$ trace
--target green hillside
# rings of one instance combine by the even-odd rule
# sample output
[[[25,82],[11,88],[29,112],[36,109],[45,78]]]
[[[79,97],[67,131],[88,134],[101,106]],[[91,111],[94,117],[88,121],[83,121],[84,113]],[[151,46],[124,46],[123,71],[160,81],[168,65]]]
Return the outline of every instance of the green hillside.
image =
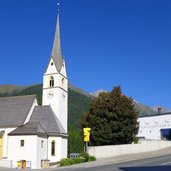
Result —
[[[82,152],[84,144],[82,138],[80,127],[80,117],[81,115],[89,110],[89,106],[91,101],[94,97],[90,95],[82,90],[75,87],[69,84],[69,89],[68,93],[69,97],[68,98],[69,102],[68,106],[69,106],[68,112],[69,118],[68,126],[69,124],[69,136],[68,151],[69,153],[76,152]],[[24,87],[9,85],[4,85],[0,86],[0,97],[12,96],[16,96],[29,95],[33,94],[37,95],[37,99],[40,106],[42,102],[42,84],[37,84],[39,85],[35,85]],[[154,112],[150,107],[137,103],[134,104],[139,112],[139,115],[146,115],[153,114]]]
[[[87,94],[83,91],[74,87],[74,86],[69,85],[69,106],[68,112],[69,114],[69,126],[79,128],[80,126],[80,116],[84,113],[88,111],[90,102],[92,98],[91,96]],[[3,92],[5,91],[1,91],[1,89],[5,90],[5,86],[0,86],[0,97],[15,96],[29,95],[33,94],[37,95],[37,99],[40,106],[42,102],[42,84],[37,84],[39,85],[34,85],[23,88],[18,87],[17,92],[16,90],[17,86],[13,86],[15,87],[15,90],[11,91],[11,90],[9,91]],[[12,85],[11,88],[12,89]],[[8,90],[7,88],[6,90]]]
[[[72,127],[79,128],[80,118],[81,115],[89,110],[89,105],[93,97],[87,93],[82,90],[75,87],[70,84],[69,85],[69,105],[68,103],[69,109],[68,108],[69,118],[69,127]],[[39,105],[41,105],[42,101],[42,84],[36,84],[38,85],[27,86],[27,87],[8,85],[4,85],[0,86],[0,97],[12,96],[16,96],[27,95],[36,94]],[[138,111],[140,116],[143,116],[156,113],[156,112],[149,107],[145,105],[138,103],[135,102],[135,105]]]

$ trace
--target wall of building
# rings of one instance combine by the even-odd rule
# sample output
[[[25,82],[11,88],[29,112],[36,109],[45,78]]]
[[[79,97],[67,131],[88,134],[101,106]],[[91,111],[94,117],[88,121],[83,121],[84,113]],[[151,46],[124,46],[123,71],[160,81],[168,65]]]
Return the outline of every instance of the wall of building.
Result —
[[[3,155],[2,159],[7,159],[8,147],[8,140],[9,142],[8,137],[8,133],[9,133],[15,129],[17,128],[15,127],[13,128],[0,128],[0,131],[5,131],[3,137]]]
[[[129,154],[133,154],[137,153],[148,152],[162,149],[167,147],[171,147],[171,141],[165,141],[153,140],[149,140],[147,141],[143,141],[139,144],[134,144],[122,145],[118,145],[102,146],[98,146],[88,147],[88,151],[89,155],[95,156],[95,157],[99,159],[100,158],[105,158],[117,156]]]
[[[151,139],[160,140],[162,139],[161,134],[161,129],[167,128],[171,128],[171,114],[165,114],[161,115],[157,115],[145,117],[142,117],[138,118],[139,126],[139,127],[138,137],[144,137],[146,139]]]
[[[0,166],[2,167],[11,168],[12,166],[12,160],[0,160]]]
[[[47,138],[38,137],[37,140],[37,164],[36,168],[41,168],[41,161],[43,160],[47,160],[48,158],[47,149],[48,151],[48,143],[47,145],[48,141]]]
[[[48,140],[48,158],[50,161],[51,162],[56,162],[61,160],[62,156],[61,157],[62,153],[61,153],[64,148],[65,149],[67,149],[67,148],[63,146],[63,149],[62,148],[62,138],[60,137],[49,137]],[[51,145],[52,141],[55,141],[55,155],[52,156],[51,153]]]
[[[46,143],[45,139],[41,138],[39,138],[35,135],[31,135],[29,136],[9,136],[8,154],[8,160],[12,160],[13,162],[13,167],[17,167],[17,161],[25,160],[29,162],[30,160],[31,164],[31,168],[34,169],[41,168],[41,162],[40,164],[41,159],[46,159],[45,151],[47,150],[47,146],[44,146],[44,150],[40,149],[41,145],[41,141],[44,140],[46,145]],[[23,140],[24,140],[24,145],[22,148],[20,145],[20,141]],[[38,147],[39,145],[39,149]],[[39,158],[38,156],[39,154]]]
[[[68,139],[66,139],[62,138],[61,141],[62,141],[61,154],[61,158],[67,158],[68,156]]]

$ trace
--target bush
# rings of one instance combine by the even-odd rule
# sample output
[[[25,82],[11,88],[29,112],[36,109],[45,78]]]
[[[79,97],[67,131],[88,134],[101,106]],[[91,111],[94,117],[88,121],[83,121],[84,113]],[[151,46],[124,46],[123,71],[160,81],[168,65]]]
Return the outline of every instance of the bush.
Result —
[[[81,157],[77,157],[79,158],[72,159],[74,160],[74,164],[83,163],[85,162],[85,158]]]
[[[96,157],[94,156],[89,156],[88,162],[89,161],[96,161]]]
[[[74,164],[74,163],[73,159],[67,158],[63,159],[60,161],[60,166],[68,166]]]
[[[139,138],[138,137],[134,137],[133,139],[133,143],[136,144],[138,144],[139,140]]]
[[[75,164],[82,163],[86,162],[86,159],[83,157],[79,157],[74,159],[68,158],[63,159],[59,162],[60,166],[67,166]]]
[[[87,162],[89,159],[89,154],[85,152],[81,152],[83,153],[80,153],[80,157],[85,158],[85,162]]]
[[[93,156],[89,156],[89,154],[85,152],[82,152],[78,158],[70,159],[72,158],[67,158],[63,159],[59,162],[60,166],[67,166],[75,164],[82,163],[90,161],[94,161],[97,159]]]

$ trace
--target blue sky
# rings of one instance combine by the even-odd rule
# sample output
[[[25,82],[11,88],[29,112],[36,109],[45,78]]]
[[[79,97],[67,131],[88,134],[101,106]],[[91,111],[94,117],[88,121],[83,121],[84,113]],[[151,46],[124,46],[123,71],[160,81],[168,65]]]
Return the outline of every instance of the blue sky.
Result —
[[[171,108],[171,80],[170,76],[171,70],[171,0],[68,0],[60,0],[60,19],[61,33],[62,51],[66,61],[69,80],[75,86],[89,92],[93,92],[99,89],[111,90],[113,86],[121,85],[124,94],[132,97],[142,103],[152,106],[159,105]],[[0,73],[0,84],[30,85],[40,83],[42,83],[42,77],[49,59],[52,47],[56,22],[57,8],[57,0],[0,0],[0,56],[1,62]]]

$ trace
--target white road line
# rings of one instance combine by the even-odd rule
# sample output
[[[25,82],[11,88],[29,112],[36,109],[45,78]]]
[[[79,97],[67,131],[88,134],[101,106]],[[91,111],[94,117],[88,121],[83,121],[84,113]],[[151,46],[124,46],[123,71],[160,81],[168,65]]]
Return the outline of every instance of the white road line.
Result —
[[[171,162],[167,162],[167,163],[160,164],[162,165],[166,165],[171,164]]]

